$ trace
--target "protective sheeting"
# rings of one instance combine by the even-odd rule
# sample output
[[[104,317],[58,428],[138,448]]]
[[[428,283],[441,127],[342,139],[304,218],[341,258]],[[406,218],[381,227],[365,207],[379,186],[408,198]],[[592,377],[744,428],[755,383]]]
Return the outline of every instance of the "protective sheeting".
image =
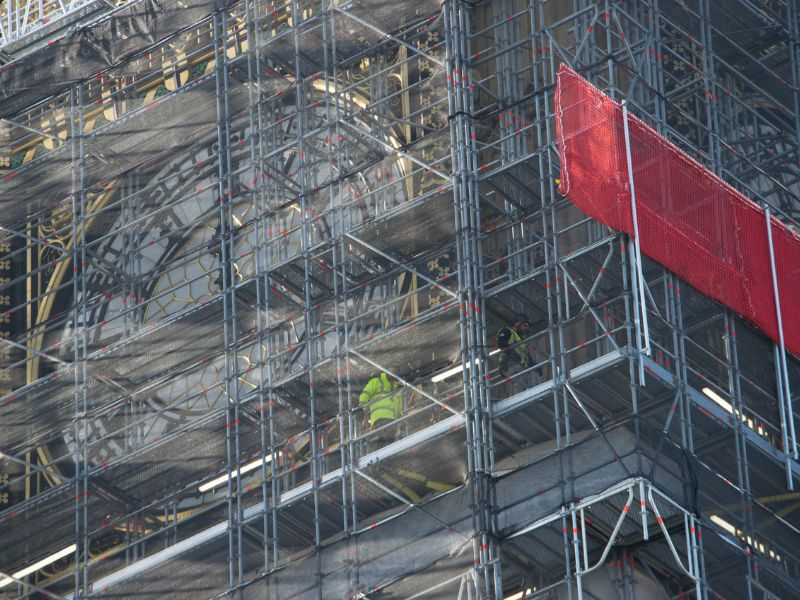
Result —
[[[361,513],[358,533],[349,537],[333,537],[325,540],[316,553],[307,548],[297,552],[288,547],[280,550],[280,568],[245,588],[245,598],[315,598],[320,597],[345,598],[351,589],[384,590],[389,598],[408,598],[415,588],[414,578],[404,578],[409,572],[419,572],[457,557],[471,557],[472,531],[469,486],[464,486],[412,506],[397,505],[383,512]],[[560,456],[552,454],[553,443],[543,444],[538,449],[545,456],[512,472],[496,481],[498,526],[505,537],[550,515],[565,503],[562,487],[562,460],[569,460],[581,467],[574,480],[573,496],[566,498],[566,502],[580,500],[637,475],[637,460],[642,460],[642,472],[650,471],[653,448],[638,448],[635,437],[627,428],[617,428],[605,437],[586,436]],[[195,568],[196,564],[219,565],[222,546],[215,542],[152,570],[144,577],[111,588],[101,597],[127,597],[135,592],[152,593],[173,575],[181,579],[193,569],[192,585],[211,590],[217,572],[200,573]],[[656,486],[679,498],[681,485],[675,475],[677,467],[670,458],[660,455]],[[303,500],[278,510],[277,524],[306,517]],[[355,481],[360,494],[371,497],[385,493],[359,475]],[[323,493],[323,502],[335,504],[341,500],[334,484]],[[427,449],[434,454],[447,447],[456,447],[457,437],[444,444],[436,443]],[[558,558],[563,542],[559,535],[547,552]],[[638,535],[638,514],[632,514],[628,526],[632,536]],[[389,464],[378,472],[398,474]],[[607,519],[611,524],[620,514],[612,511]],[[465,569],[471,566],[469,559],[464,565]]]
[[[128,6],[97,24],[72,31],[31,55],[0,68],[0,115],[12,115],[38,101],[142,51],[185,27],[194,23],[232,2],[196,0],[192,2],[157,2],[153,0],[141,0]]]
[[[710,171],[689,157],[638,118],[629,115],[630,146],[640,243],[643,252],[681,277],[705,294],[737,311],[775,341],[779,341],[779,330],[773,286],[768,235],[765,212]],[[592,217],[613,228],[634,234],[622,109],[617,103],[563,65],[559,72],[556,96],[556,119],[562,174],[559,191]],[[800,237],[773,217],[770,222],[785,341],[787,350],[800,357]]]
[[[114,67],[107,75],[113,78],[133,75],[129,66],[120,64],[218,11],[238,3],[232,0],[211,0],[173,1],[139,0],[92,25],[75,29],[22,59],[0,67],[0,115],[10,116],[79,82]],[[339,21],[342,39],[339,43],[339,54],[354,54],[384,38],[381,30],[392,31],[409,21],[407,11],[397,10],[395,3],[382,1],[336,3],[343,6]],[[324,43],[321,28],[312,22],[304,36],[301,69],[306,75],[323,68]],[[280,39],[278,43],[266,44],[263,53],[275,60],[293,63],[294,46]],[[414,3],[419,15],[438,9],[438,2],[426,0]],[[369,29],[363,25],[363,19],[380,24],[380,28]],[[178,33],[176,42],[189,45]]]

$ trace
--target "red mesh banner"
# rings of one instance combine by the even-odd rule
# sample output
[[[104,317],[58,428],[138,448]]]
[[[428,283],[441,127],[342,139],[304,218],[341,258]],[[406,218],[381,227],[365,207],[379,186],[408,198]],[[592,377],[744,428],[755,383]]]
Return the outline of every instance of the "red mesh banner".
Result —
[[[735,310],[774,340],[778,342],[778,328],[773,290],[765,212],[759,207],[669,142],[638,118],[629,113],[629,130],[641,250],[703,293]],[[564,65],[559,69],[556,93],[556,120],[561,166],[561,179],[559,191],[590,216],[611,227],[634,235],[621,106]],[[773,217],[771,226],[786,349],[800,358],[800,237]]]

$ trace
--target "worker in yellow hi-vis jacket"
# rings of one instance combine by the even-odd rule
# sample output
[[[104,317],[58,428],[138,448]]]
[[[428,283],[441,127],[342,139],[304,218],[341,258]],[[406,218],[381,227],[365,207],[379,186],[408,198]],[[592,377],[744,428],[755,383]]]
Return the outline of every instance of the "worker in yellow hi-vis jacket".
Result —
[[[402,392],[397,381],[390,378],[384,371],[379,374],[374,374],[364,387],[359,397],[359,407],[368,411],[368,422],[371,433],[369,446],[376,449],[394,440],[396,435],[396,430],[393,423],[402,416],[403,405]]]

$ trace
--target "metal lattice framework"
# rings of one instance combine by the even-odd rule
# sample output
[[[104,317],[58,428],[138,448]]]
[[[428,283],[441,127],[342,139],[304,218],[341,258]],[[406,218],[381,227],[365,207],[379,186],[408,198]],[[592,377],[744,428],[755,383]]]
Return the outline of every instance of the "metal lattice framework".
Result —
[[[558,65],[567,63],[734,186],[796,228],[800,207],[800,29],[797,0],[395,1],[245,0],[222,3],[131,3],[1,67],[0,262],[0,597],[80,598],[94,596],[196,598],[794,598],[800,588],[800,468],[791,431],[798,418],[790,396],[800,394],[800,362],[791,356],[784,370],[777,347],[739,318],[646,258],[637,265],[632,240],[593,221],[556,192],[559,176],[553,96]],[[368,379],[381,371],[400,384],[404,415],[387,427],[371,431],[359,396]],[[501,375],[495,334],[520,312],[530,321],[528,369]],[[4,42],[22,43],[46,9],[17,5],[2,20]]]
[[[57,43],[65,31],[90,24],[111,14],[128,4],[130,0],[4,0],[0,6],[0,62],[6,62],[29,51],[33,48]]]

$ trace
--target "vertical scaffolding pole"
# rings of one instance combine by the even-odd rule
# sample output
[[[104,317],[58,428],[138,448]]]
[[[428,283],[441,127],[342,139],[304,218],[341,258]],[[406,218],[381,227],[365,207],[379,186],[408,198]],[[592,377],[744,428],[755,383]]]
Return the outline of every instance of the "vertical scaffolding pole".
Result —
[[[71,228],[72,234],[72,270],[73,368],[74,420],[73,424],[75,445],[73,460],[75,471],[75,540],[74,593],[76,598],[82,598],[88,591],[89,546],[88,541],[89,466],[88,457],[89,433],[88,417],[87,368],[88,338],[86,296],[86,207],[84,161],[83,109],[82,86],[78,84],[70,89],[69,98],[70,109],[69,126],[71,142],[71,166],[72,188],[70,196],[72,216]]]
[[[261,457],[272,456],[271,465],[265,459],[260,464],[262,501],[264,505],[261,522],[263,562],[263,574],[269,573],[269,541],[270,535],[269,518],[272,499],[268,483],[272,481],[273,466],[277,461],[274,448],[269,445],[267,420],[269,373],[268,357],[265,351],[266,340],[264,330],[268,310],[265,306],[266,286],[261,282],[267,246],[265,239],[263,179],[260,175],[263,158],[262,132],[265,128],[261,102],[262,72],[258,52],[260,44],[259,9],[259,0],[245,0],[245,17],[247,53],[248,101],[248,109],[250,137],[250,158],[253,177],[250,195],[253,219],[254,253],[254,273],[256,297],[256,329],[258,385],[258,415],[259,447]]]
[[[719,115],[716,103],[715,58],[713,50],[713,36],[711,24],[711,8],[708,0],[700,0],[699,5],[700,17],[700,38],[702,51],[703,69],[702,73],[704,89],[703,101],[705,106],[707,125],[709,133],[708,137],[710,162],[710,168],[718,174],[722,166],[719,130]]]
[[[342,532],[348,539],[353,530],[353,521],[350,517],[350,511],[354,509],[355,494],[349,494],[348,477],[354,477],[353,470],[356,466],[356,445],[354,439],[355,430],[350,402],[351,394],[349,373],[350,367],[347,352],[347,314],[346,257],[343,243],[345,227],[344,209],[337,201],[337,193],[341,188],[341,184],[330,184],[328,188],[331,240],[330,247],[333,284],[333,304],[335,346],[334,359],[336,366],[337,400],[337,418],[339,434],[339,454],[343,472],[341,477],[342,511]],[[323,10],[322,23],[324,53],[323,62],[323,75],[325,84],[324,103],[328,157],[331,164],[343,164],[339,151],[340,145],[336,142],[339,102],[338,98],[339,74],[335,51],[336,41],[333,13]],[[348,540],[346,568],[349,592],[356,588],[357,580],[353,581],[351,549],[354,545]]]
[[[786,452],[797,461],[798,455],[793,412],[791,392],[789,382],[785,348],[782,316],[773,242],[771,216],[769,205],[764,205],[769,253],[772,284],[775,307],[779,341],[778,346],[779,355],[778,384],[783,389],[778,391],[782,393],[785,406],[785,416],[782,410],[782,419],[786,419],[782,426],[786,426],[787,442]],[[789,489],[793,489],[793,480],[790,466],[786,465],[789,469],[787,474]]]
[[[800,0],[787,0],[789,37],[790,64],[793,84],[793,105],[794,111],[795,141],[798,146],[796,159],[800,160]]]
[[[215,69],[215,99],[218,148],[217,161],[217,180],[219,262],[223,313],[224,369],[224,405],[226,446],[228,567],[228,591],[239,589],[243,580],[241,504],[241,477],[239,471],[238,374],[236,355],[235,282],[233,255],[233,232],[231,214],[234,198],[229,151],[230,130],[227,91],[227,36],[225,11],[218,11],[213,14],[213,33]]]
[[[344,422],[342,428],[342,475],[343,521],[348,542],[348,581],[351,591],[360,587],[359,550],[357,538],[351,536],[358,528],[359,518],[355,469],[358,465],[360,450],[357,392],[353,388],[353,379],[350,355],[351,335],[348,271],[347,240],[345,234],[348,224],[347,211],[344,200],[334,207],[333,192],[331,198],[332,237],[333,241],[332,250],[334,261],[338,261],[334,291],[337,295],[335,305],[341,297],[341,316],[336,308],[336,318],[341,328],[337,336],[337,350],[340,354],[341,372],[337,370],[337,377],[343,378],[344,388],[339,390],[343,394],[340,421]],[[337,29],[337,22],[332,13],[329,21],[329,32],[332,75],[332,93],[330,83],[326,93],[326,108],[331,120],[331,146],[335,151],[336,164],[344,163],[339,125],[349,96],[340,89],[347,81],[341,81],[347,70],[339,70],[337,48],[340,34]],[[333,107],[329,106],[332,97]]]
[[[301,254],[303,262],[303,315],[305,335],[305,351],[308,368],[309,401],[309,427],[311,458],[311,481],[314,516],[313,521],[316,568],[315,576],[318,598],[322,600],[322,570],[319,485],[320,473],[319,425],[317,421],[317,412],[315,382],[316,375],[314,367],[316,356],[314,345],[315,312],[311,297],[311,269],[310,250],[311,246],[309,192],[310,188],[307,161],[305,154],[306,114],[304,79],[302,68],[303,54],[300,36],[300,26],[306,18],[298,0],[291,0],[291,8],[295,72],[295,106],[296,114],[298,171],[300,187],[299,203],[301,224]]]
[[[741,519],[749,536],[754,537],[756,533],[752,516],[752,508],[749,504],[750,488],[746,438],[744,434],[744,419],[738,417],[735,421],[735,432],[738,482],[741,506]],[[731,317],[730,310],[726,309],[723,328],[723,339],[727,360],[728,382],[728,390],[736,411],[740,415],[744,415],[744,405],[741,395],[741,376],[739,368],[735,322]],[[747,588],[748,600],[753,600],[753,595],[751,581],[757,572],[754,568],[753,557],[749,552],[746,556],[748,575],[748,583]]]
[[[73,364],[74,412],[75,420],[73,424],[74,436],[76,448],[73,454],[73,462],[76,475],[74,481],[75,498],[74,511],[75,527],[74,538],[76,546],[74,572],[74,595],[76,599],[80,598],[82,582],[80,568],[83,557],[83,549],[76,544],[82,537],[81,511],[82,507],[82,478],[83,465],[80,455],[82,434],[81,425],[85,426],[85,416],[81,421],[82,402],[80,396],[81,379],[79,370],[80,360],[78,338],[78,331],[79,316],[77,299],[80,293],[77,272],[79,261],[78,233],[79,229],[79,205],[78,196],[82,196],[80,172],[78,168],[81,152],[78,134],[80,124],[77,114],[77,86],[73,86],[69,92],[70,127],[71,165],[72,186],[70,198],[72,215],[71,227],[73,236],[71,258],[73,266],[72,293],[75,300],[72,309],[72,317],[75,325],[73,336]]]
[[[73,274],[80,273],[80,333],[79,351],[81,375],[80,380],[82,439],[78,447],[82,447],[81,493],[82,511],[81,519],[82,535],[76,543],[81,550],[82,562],[82,588],[85,595],[89,595],[89,500],[90,496],[89,483],[89,434],[88,415],[89,411],[88,380],[89,327],[87,271],[88,267],[87,245],[87,210],[85,168],[84,105],[83,84],[77,84],[78,131],[80,198],[79,208],[80,212],[79,237],[74,243],[80,245],[80,263],[73,264]],[[79,326],[76,322],[76,333]]]
[[[639,352],[639,377],[641,386],[645,385],[644,363],[642,353],[649,356],[651,352],[648,317],[644,291],[646,283],[643,276],[637,208],[631,150],[628,116],[627,100],[622,100],[622,107],[627,169],[630,191],[632,218],[634,233],[634,255],[636,278],[635,284],[637,293],[637,297],[635,313],[637,317],[637,348]],[[644,345],[642,347],[640,337],[642,333],[644,338]]]
[[[584,567],[589,565],[582,565],[580,541],[575,504],[573,501],[570,505],[569,512],[571,520],[571,527],[575,566],[575,576],[577,595],[578,600],[583,600],[583,575]]]
[[[265,326],[268,345],[274,338],[272,332],[274,326],[272,304],[277,295],[273,293],[274,287],[272,283],[271,267],[277,260],[278,252],[271,240],[271,233],[277,225],[271,201],[273,194],[277,196],[277,182],[272,178],[267,176],[267,169],[272,167],[266,163],[267,149],[275,145],[276,130],[273,111],[266,101],[264,92],[259,85],[258,103],[258,113],[262,119],[259,131],[259,148],[261,154],[256,169],[256,175],[262,190],[263,212],[259,218],[263,220],[264,240],[264,272],[257,277],[264,289],[264,302]],[[278,360],[268,352],[266,369],[267,377],[267,431],[269,451],[273,456],[268,497],[265,489],[265,506],[264,527],[267,537],[264,542],[266,551],[265,562],[267,576],[277,568],[279,559],[278,518],[277,506],[280,494],[280,488],[277,475],[284,466],[278,448],[280,442],[276,428],[276,403],[277,397],[274,384],[276,377],[275,366]],[[260,56],[261,51],[259,13],[256,14],[256,45],[254,49],[259,76],[259,82],[263,81],[263,71],[269,74],[270,64],[266,63],[262,71]],[[275,26],[274,21],[277,13],[266,9],[263,18],[264,28]],[[272,577],[267,580],[266,598],[270,599],[276,596]]]
[[[472,120],[474,97],[469,86],[470,24],[475,12],[462,0],[448,0],[444,5],[446,36],[449,110],[452,117],[450,131],[453,160],[452,180],[456,229],[457,271],[460,294],[459,309],[462,365],[477,365],[477,368],[463,369],[462,376],[467,420],[466,433],[468,453],[468,468],[473,507],[473,552],[476,578],[478,599],[496,597],[502,588],[498,561],[494,560],[497,550],[492,536],[491,491],[491,425],[483,375],[486,368],[481,309],[483,300],[480,288],[480,252],[477,236],[480,229],[480,213],[477,189],[477,162],[475,156],[475,135]]]

